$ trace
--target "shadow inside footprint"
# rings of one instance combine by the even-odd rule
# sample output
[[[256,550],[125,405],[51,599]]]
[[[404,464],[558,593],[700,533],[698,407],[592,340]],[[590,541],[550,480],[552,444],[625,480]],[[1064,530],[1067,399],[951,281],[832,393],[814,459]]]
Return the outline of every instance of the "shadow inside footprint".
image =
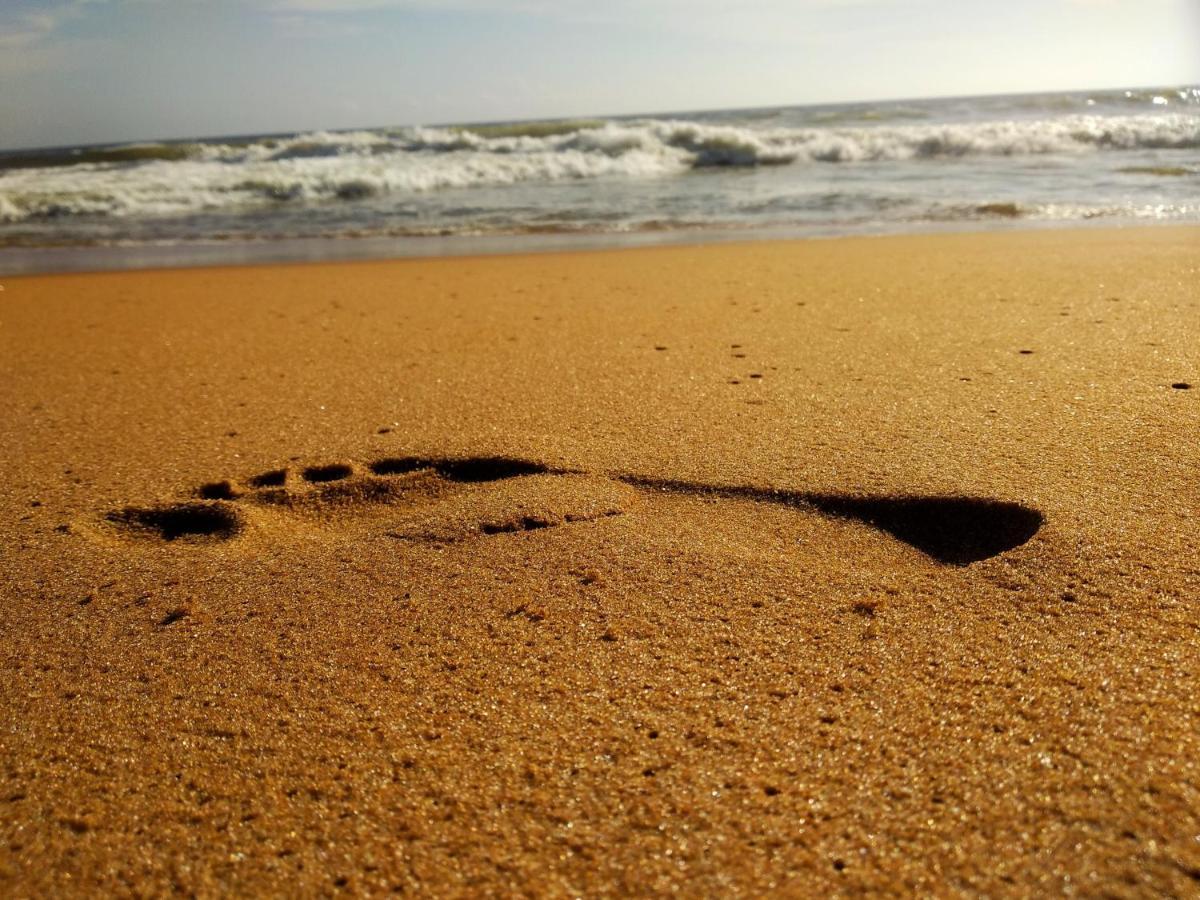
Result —
[[[248,482],[253,488],[281,487],[285,485],[287,478],[287,469],[274,469],[251,477]]]
[[[465,483],[479,483],[503,480],[516,477],[540,474],[556,474],[555,470],[541,464],[516,458],[502,457],[427,458],[414,457],[383,458],[370,465],[370,470],[376,475],[396,475],[432,469],[440,476],[450,481]]]
[[[354,473],[350,465],[342,463],[333,463],[331,464],[311,466],[304,469],[301,474],[305,481],[312,483],[323,483],[342,480],[348,478]]]
[[[537,530],[553,527],[556,523],[547,517],[527,515],[500,522],[485,522],[480,526],[480,530],[483,534],[490,535]]]
[[[236,512],[226,505],[214,503],[186,503],[171,506],[144,508],[129,507],[109,513],[106,519],[133,537],[150,537],[168,541],[184,538],[198,540],[227,540],[235,536],[241,528],[241,522]]]
[[[198,496],[207,500],[235,500],[239,495],[239,491],[232,481],[227,479],[202,485],[197,491]]]
[[[1016,503],[964,496],[932,497],[909,496],[887,497],[862,497],[827,495],[805,495],[806,502],[825,514],[858,520],[884,531],[944,564],[962,566],[993,557],[1024,544],[1037,533],[1043,522],[1042,513]]]
[[[1045,518],[1039,511],[1016,503],[969,496],[864,496],[778,491],[748,487],[712,486],[697,483],[626,476],[620,479],[635,486],[685,494],[727,497],[815,510],[832,517],[853,519],[885,532],[943,564],[962,566],[993,557],[1024,544],[1038,532]]]

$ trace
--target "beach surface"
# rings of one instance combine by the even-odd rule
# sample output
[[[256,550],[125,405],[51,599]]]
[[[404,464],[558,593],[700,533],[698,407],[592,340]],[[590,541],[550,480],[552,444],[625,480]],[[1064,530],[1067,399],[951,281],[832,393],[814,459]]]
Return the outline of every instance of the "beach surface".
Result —
[[[1183,895],[1200,891],[1200,228],[1157,228],[869,238],[493,257],[4,278],[0,324],[0,894],[19,896],[388,892],[557,896],[923,893]]]

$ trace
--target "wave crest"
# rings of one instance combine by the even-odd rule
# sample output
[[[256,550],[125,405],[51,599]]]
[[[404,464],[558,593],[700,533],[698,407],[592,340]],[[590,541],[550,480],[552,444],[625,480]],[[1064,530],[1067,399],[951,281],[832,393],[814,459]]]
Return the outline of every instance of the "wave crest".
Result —
[[[13,222],[75,216],[110,217],[169,215],[297,202],[365,202],[382,197],[456,188],[613,177],[663,177],[706,168],[885,162],[963,157],[1022,156],[1200,148],[1200,116],[1183,112],[1154,115],[1072,115],[1051,119],[990,121],[953,124],[896,124],[833,128],[769,127],[757,123],[733,125],[677,119],[526,123],[522,125],[322,132],[217,143],[151,144],[0,156],[0,221]]]

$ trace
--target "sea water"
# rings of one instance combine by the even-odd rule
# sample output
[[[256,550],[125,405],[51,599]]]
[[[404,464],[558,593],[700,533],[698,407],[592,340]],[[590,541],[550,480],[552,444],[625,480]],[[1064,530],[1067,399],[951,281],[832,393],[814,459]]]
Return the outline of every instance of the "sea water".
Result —
[[[481,238],[502,237],[506,249],[569,245],[573,236],[623,243],[716,235],[828,235],[1049,224],[1200,221],[1200,87],[1165,88],[899,101],[510,123],[419,126],[0,152],[0,266],[18,250],[44,248],[122,248],[131,260],[139,248],[168,247],[239,259],[270,254],[270,246],[307,246],[306,255],[334,255],[357,242],[379,253],[452,252]]]

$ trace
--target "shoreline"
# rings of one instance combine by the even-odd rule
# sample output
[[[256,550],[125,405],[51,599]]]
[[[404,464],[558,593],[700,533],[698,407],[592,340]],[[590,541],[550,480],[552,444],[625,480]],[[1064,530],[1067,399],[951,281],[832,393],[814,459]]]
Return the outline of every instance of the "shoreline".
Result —
[[[663,247],[694,247],[848,239],[1056,232],[1133,231],[1143,229],[1200,227],[1200,222],[1133,220],[1116,223],[1102,219],[1086,221],[1034,221],[1017,219],[989,222],[937,223],[921,228],[838,231],[786,228],[706,229],[623,233],[462,235],[394,238],[301,238],[260,241],[216,241],[168,245],[0,247],[0,278],[127,271],[141,271],[449,258],[460,259],[630,250]]]

